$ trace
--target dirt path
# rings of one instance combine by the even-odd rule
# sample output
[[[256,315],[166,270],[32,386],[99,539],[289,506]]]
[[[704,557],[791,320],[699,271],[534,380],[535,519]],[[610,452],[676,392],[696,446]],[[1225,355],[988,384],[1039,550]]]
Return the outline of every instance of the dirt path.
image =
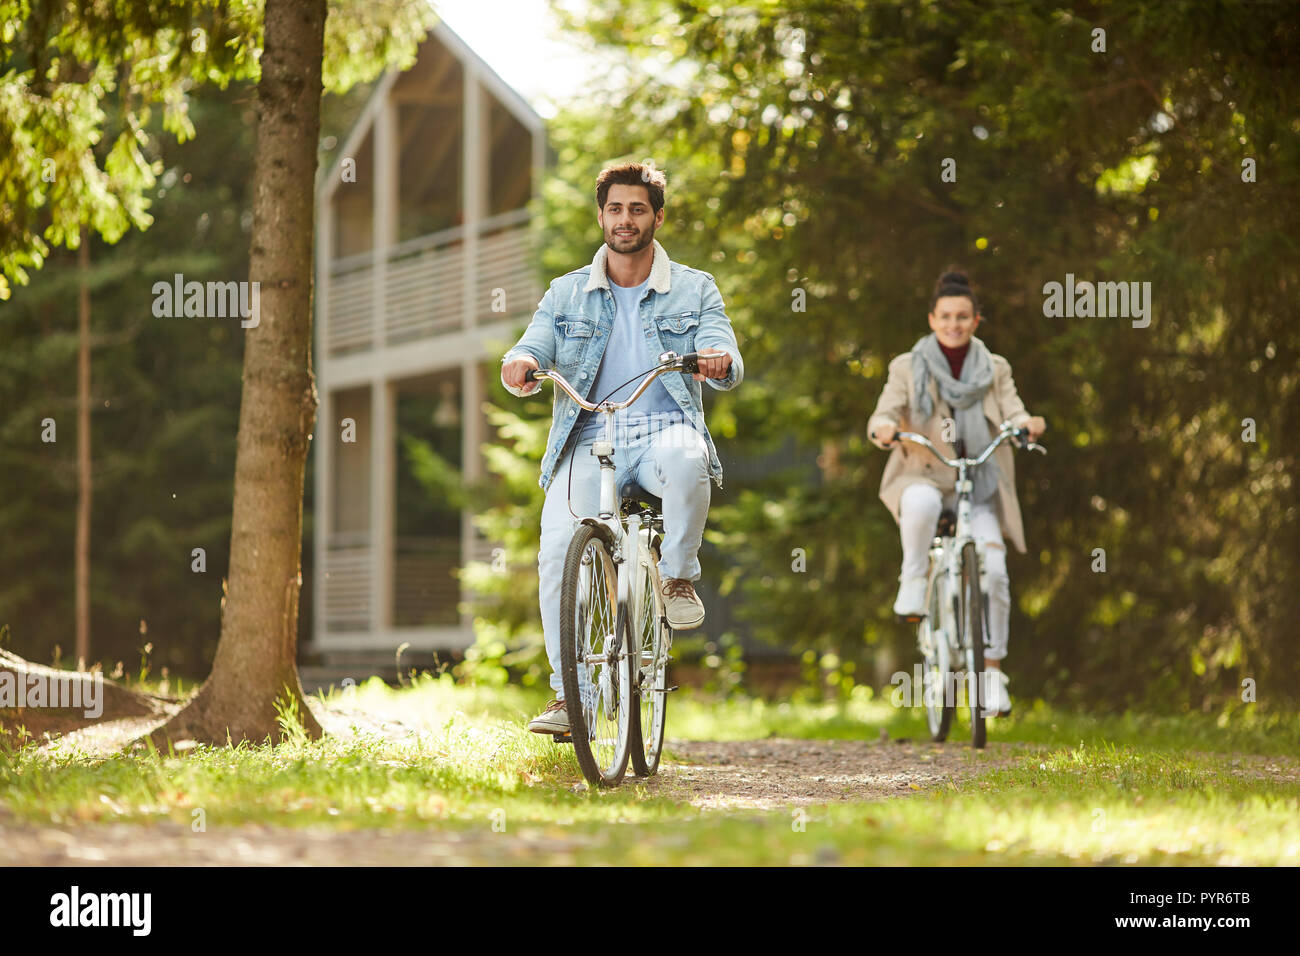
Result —
[[[768,738],[734,742],[670,742],[669,751],[675,758],[645,784],[649,792],[707,809],[773,809],[777,807],[898,797],[937,787],[1014,762],[1011,744],[990,743],[983,753],[972,751],[968,744],[883,740],[871,741]],[[1014,749],[1023,751],[1027,745],[1016,745]]]

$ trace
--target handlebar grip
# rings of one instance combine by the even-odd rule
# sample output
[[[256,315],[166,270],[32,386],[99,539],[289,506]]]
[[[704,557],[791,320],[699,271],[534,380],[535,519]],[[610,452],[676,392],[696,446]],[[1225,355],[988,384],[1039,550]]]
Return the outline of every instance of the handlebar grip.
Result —
[[[687,373],[694,374],[699,372],[699,352],[694,352],[681,355],[682,371]]]
[[[1016,446],[1024,450],[1031,451],[1037,451],[1043,454],[1047,453],[1046,449],[1035,441],[1030,439],[1028,427],[1023,426],[1014,429],[1012,433],[1012,440]]]
[[[532,382],[536,381],[535,376],[536,369],[528,369],[525,373],[524,378],[525,382]]]

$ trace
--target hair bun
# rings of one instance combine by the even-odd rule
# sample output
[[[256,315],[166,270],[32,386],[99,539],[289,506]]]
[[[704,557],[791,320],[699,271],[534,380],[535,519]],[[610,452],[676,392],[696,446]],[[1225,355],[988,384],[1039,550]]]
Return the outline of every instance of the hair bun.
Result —
[[[979,315],[979,304],[966,273],[955,266],[949,265],[937,281],[932,295],[930,299],[930,308],[932,312],[940,298],[956,296],[961,297],[967,297],[970,301],[974,314]]]

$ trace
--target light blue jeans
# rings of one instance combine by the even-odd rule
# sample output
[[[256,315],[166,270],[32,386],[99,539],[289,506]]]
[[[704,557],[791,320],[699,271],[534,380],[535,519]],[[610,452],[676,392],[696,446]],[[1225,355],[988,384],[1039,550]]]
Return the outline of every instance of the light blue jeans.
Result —
[[[623,482],[629,478],[663,501],[664,533],[659,571],[662,579],[679,578],[697,581],[701,573],[698,557],[710,501],[709,459],[707,446],[701,435],[687,423],[662,425],[648,421],[617,428],[614,456],[616,499]],[[550,685],[560,700],[565,696],[561,676],[560,597],[564,560],[578,522],[569,509],[579,518],[597,516],[599,510],[600,468],[589,441],[576,444],[562,456],[546,495],[542,513],[538,560],[540,609],[547,655],[551,666]],[[580,668],[580,689],[584,696],[589,692],[584,674]]]

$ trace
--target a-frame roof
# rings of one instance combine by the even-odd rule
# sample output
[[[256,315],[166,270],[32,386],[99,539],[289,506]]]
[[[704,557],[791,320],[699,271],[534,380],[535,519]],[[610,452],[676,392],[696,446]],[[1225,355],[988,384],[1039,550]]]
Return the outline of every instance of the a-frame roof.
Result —
[[[544,132],[544,120],[518,92],[512,87],[456,33],[440,19],[420,43],[418,56],[423,54],[429,42],[434,39],[463,64],[471,65],[486,88],[534,135]],[[374,124],[377,112],[389,95],[403,71],[393,68],[385,72],[370,95],[360,115],[344,139],[336,157],[318,184],[323,198],[328,199],[340,179],[338,173],[344,157],[355,156],[366,135]]]

